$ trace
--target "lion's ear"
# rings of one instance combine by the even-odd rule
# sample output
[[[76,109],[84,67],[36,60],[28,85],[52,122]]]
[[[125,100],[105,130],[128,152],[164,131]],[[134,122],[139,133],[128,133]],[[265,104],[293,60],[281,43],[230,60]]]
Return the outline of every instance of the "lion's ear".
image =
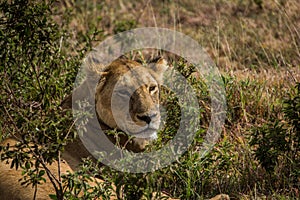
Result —
[[[167,62],[164,58],[160,57],[156,59],[155,58],[155,63],[153,63],[151,64],[151,68],[156,74],[158,81],[158,82],[162,83],[164,73],[169,67]]]
[[[155,71],[160,74],[163,74],[168,68],[169,67],[167,62],[164,58],[160,57],[157,61],[155,67]]]
[[[64,109],[71,109],[72,107],[72,94],[68,95],[63,99],[63,100],[60,105],[61,108]]]

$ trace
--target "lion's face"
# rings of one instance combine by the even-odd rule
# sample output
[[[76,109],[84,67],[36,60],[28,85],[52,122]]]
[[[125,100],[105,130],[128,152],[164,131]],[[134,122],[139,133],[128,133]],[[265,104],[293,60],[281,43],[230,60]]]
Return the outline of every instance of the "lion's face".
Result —
[[[156,139],[157,135],[156,133],[159,127],[161,118],[159,108],[159,90],[163,73],[167,67],[166,63],[162,58],[155,64],[147,68],[134,61],[125,59],[120,59],[115,61],[105,69],[106,75],[102,76],[97,87],[95,96],[96,100],[96,109],[99,119],[104,122],[108,127],[120,129],[129,134],[138,138]]]

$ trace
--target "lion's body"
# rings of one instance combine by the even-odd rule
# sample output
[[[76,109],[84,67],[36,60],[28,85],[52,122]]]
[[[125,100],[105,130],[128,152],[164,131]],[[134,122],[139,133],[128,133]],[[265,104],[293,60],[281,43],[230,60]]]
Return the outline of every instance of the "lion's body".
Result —
[[[34,198],[35,189],[30,186],[26,187],[21,185],[19,181],[22,177],[22,169],[15,170],[15,168],[11,169],[11,159],[8,163],[4,162],[0,162],[0,200],[33,200]],[[44,199],[50,199],[48,194],[55,194],[54,188],[48,177],[45,177],[47,182],[37,187],[36,198],[41,200]],[[46,165],[50,171],[57,176],[58,174],[58,166],[56,161],[50,165]],[[72,170],[69,165],[65,162],[61,162],[61,173],[65,173]],[[0,143],[1,145],[5,145],[9,143],[12,148],[18,142],[14,139],[6,139]]]

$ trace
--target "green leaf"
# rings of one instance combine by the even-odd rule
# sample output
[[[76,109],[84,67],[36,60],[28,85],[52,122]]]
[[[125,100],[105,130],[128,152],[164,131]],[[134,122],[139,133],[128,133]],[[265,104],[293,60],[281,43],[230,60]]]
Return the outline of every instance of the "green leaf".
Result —
[[[28,169],[30,169],[31,165],[30,162],[27,161],[25,164],[25,168]]]
[[[49,194],[50,199],[55,200],[57,200],[57,196],[54,194]]]
[[[38,176],[41,177],[45,174],[45,170],[42,170],[40,171]]]

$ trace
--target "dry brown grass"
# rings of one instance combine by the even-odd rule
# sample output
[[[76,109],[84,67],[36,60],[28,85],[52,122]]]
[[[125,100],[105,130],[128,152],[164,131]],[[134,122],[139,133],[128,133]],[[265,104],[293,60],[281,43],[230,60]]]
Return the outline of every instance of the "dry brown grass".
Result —
[[[279,1],[265,0],[259,5],[259,1],[249,0],[244,1],[234,0],[229,1],[221,0],[200,1],[192,0],[161,1],[155,0],[134,1],[128,0],[77,2],[70,0],[66,0],[63,7],[74,8],[75,14],[72,19],[71,27],[75,34],[86,31],[93,26],[104,31],[102,36],[112,35],[121,28],[148,27],[163,27],[183,32],[196,40],[203,46],[213,59],[219,68],[222,74],[230,80],[226,88],[228,95],[228,123],[223,133],[224,138],[236,146],[232,151],[247,152],[244,154],[238,153],[236,158],[241,161],[242,169],[252,171],[257,181],[263,181],[261,169],[255,162],[247,143],[246,135],[249,135],[249,129],[264,123],[273,117],[282,118],[282,101],[289,93],[290,88],[300,81],[300,17],[299,13],[300,7],[300,1],[295,0],[287,1]],[[250,198],[257,197],[256,189],[248,188]]]

